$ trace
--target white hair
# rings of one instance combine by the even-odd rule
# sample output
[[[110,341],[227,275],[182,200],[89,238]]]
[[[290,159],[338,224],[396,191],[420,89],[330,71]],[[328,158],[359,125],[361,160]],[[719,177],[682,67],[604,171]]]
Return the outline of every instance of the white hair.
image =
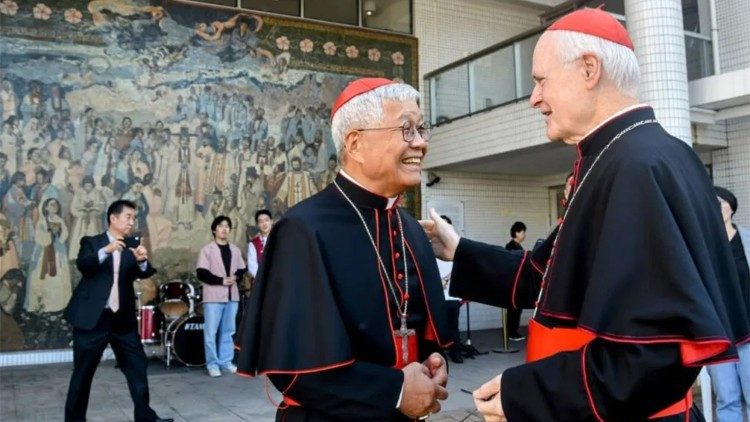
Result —
[[[333,141],[341,159],[345,136],[354,129],[371,127],[384,119],[383,107],[385,101],[401,102],[412,101],[420,102],[420,94],[417,90],[409,85],[401,83],[395,83],[382,86],[353,98],[338,109],[332,119],[331,128]]]
[[[637,59],[634,52],[626,46],[588,34],[564,30],[546,31],[543,36],[551,36],[555,43],[560,60],[567,65],[580,58],[585,54],[593,54],[601,60],[604,78],[612,83],[623,94],[637,99],[640,81],[640,71]]]

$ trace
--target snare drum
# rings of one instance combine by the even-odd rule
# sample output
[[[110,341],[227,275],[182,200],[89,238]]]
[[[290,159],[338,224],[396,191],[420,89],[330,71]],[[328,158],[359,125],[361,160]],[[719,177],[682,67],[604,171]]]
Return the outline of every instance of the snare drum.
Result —
[[[161,319],[156,311],[155,307],[152,304],[147,306],[141,306],[140,311],[140,320],[139,331],[141,342],[144,344],[151,344],[158,343],[160,339],[159,336],[159,328],[161,325]]]
[[[159,309],[166,318],[171,321],[181,317],[189,312],[195,292],[191,284],[180,281],[170,281],[160,286],[160,300]]]
[[[187,315],[171,322],[165,333],[165,342],[169,341],[169,348],[176,359],[187,366],[203,366],[206,362],[204,348],[204,320],[203,316],[187,316]]]

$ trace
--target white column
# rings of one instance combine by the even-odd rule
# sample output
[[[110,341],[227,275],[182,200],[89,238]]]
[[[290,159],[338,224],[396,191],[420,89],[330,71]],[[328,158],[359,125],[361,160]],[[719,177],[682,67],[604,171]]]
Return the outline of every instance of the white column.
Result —
[[[640,99],[653,106],[657,118],[669,133],[692,145],[692,140],[689,106],[687,72],[681,0],[624,0],[628,31],[632,39],[641,69]]]

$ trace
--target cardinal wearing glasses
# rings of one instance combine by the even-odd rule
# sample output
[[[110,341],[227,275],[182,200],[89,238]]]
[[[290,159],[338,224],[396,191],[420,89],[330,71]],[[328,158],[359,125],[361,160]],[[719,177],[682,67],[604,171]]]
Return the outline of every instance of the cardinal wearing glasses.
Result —
[[[239,373],[251,376],[265,374],[284,397],[275,420],[296,421],[402,421],[420,419],[440,410],[439,400],[447,399],[447,368],[441,350],[448,345],[443,296],[439,273],[427,237],[415,219],[398,206],[401,193],[421,182],[421,165],[427,151],[430,132],[419,106],[419,93],[411,86],[380,78],[362,78],[349,83],[332,106],[332,133],[340,158],[341,169],[331,184],[315,195],[291,208],[273,227],[254,289],[248,300],[239,338]]]

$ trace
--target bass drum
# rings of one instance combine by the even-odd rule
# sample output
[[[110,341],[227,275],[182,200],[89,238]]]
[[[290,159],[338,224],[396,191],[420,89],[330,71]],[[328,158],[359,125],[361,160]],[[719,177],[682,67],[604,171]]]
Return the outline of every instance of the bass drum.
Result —
[[[167,329],[166,336],[170,339],[171,350],[177,360],[187,366],[202,366],[206,364],[204,348],[204,317],[199,315],[185,316],[171,322]]]

